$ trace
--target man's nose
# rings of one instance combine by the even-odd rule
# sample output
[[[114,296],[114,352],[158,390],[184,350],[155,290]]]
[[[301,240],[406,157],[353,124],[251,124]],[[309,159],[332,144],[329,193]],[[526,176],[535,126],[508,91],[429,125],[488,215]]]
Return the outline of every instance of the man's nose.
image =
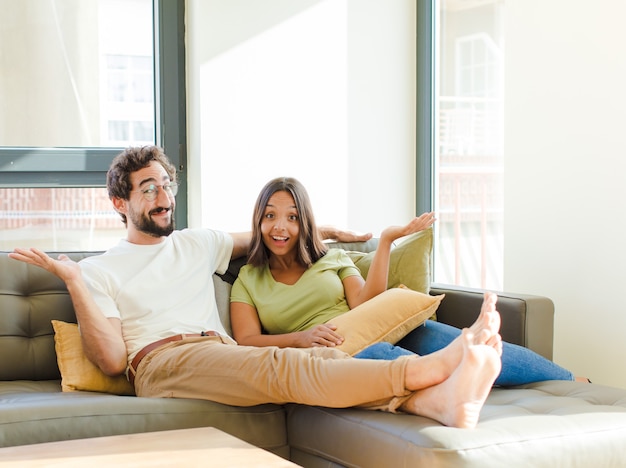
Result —
[[[157,201],[160,203],[166,203],[166,206],[169,206],[171,204],[174,197],[169,194],[167,190],[166,191],[164,187],[158,187],[157,197]]]

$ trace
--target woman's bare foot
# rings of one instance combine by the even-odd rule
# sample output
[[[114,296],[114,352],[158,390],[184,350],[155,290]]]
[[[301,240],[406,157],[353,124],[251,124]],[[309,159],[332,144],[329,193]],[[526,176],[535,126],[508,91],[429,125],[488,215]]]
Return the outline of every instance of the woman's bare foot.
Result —
[[[574,380],[575,382],[592,383],[591,380],[585,377],[576,376]]]
[[[480,412],[494,382],[500,371],[501,363],[500,355],[493,347],[485,344],[473,344],[474,337],[470,329],[463,329],[461,337],[461,341],[463,348],[463,356],[459,365],[448,379],[439,384],[417,391],[401,406],[402,410],[409,413],[428,417],[436,420],[447,426],[463,428],[474,428],[478,423]]]

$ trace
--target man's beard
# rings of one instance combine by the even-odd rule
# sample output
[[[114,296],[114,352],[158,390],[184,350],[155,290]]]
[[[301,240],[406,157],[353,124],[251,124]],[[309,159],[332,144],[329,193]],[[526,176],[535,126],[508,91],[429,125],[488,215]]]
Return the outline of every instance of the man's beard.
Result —
[[[146,215],[142,213],[136,212],[131,209],[128,214],[131,221],[138,230],[153,237],[169,236],[175,230],[174,213],[174,207],[171,207],[171,220],[169,224],[163,227],[157,224],[150,216],[150,214],[160,211],[162,208],[152,210]]]

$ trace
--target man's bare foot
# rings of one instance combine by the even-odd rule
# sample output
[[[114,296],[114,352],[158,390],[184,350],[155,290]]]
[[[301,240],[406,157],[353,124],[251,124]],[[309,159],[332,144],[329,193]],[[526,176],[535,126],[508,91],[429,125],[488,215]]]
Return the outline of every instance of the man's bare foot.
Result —
[[[491,292],[485,292],[479,316],[473,324],[468,328],[473,338],[472,344],[478,345],[482,344],[494,347],[500,356],[502,353],[502,341],[499,332],[501,321],[500,314],[496,309],[497,295]],[[459,362],[463,353],[462,348],[463,348],[460,335],[450,345],[450,347],[456,347]]]
[[[428,417],[438,421],[447,426],[463,428],[473,428],[477,425],[482,407],[501,368],[501,359],[497,351],[491,346],[483,344],[473,344],[474,337],[470,329],[464,329],[460,338],[463,348],[463,356],[461,362],[448,379],[439,384],[417,391],[401,406],[402,410],[409,413]]]
[[[472,344],[479,345],[486,345],[491,347],[495,349],[499,356],[503,355],[502,354],[502,348],[503,348],[501,336],[499,333],[492,334],[491,331],[482,330],[478,333],[478,337],[474,336]]]
[[[485,330],[491,333],[487,338],[487,340],[492,336],[498,334],[500,329],[501,321],[500,315],[496,308],[497,298],[497,294],[490,292],[485,292],[479,316],[475,322],[469,327],[470,332],[472,332],[475,340],[480,340],[487,335],[480,332]],[[475,344],[488,344],[476,342]]]
[[[461,334],[447,346],[433,353],[415,357],[419,363],[408,367],[407,378],[407,388],[414,390],[426,388],[443,382],[455,371],[463,359],[464,351]],[[500,316],[495,307],[497,295],[487,292],[484,299],[479,317],[468,329],[473,345],[486,345],[495,349],[498,355],[502,355],[502,340],[499,334]]]

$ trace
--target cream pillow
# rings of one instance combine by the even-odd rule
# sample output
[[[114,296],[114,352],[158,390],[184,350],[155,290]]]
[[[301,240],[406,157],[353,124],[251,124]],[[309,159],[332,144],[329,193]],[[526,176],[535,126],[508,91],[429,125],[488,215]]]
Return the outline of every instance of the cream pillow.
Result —
[[[124,375],[113,377],[108,376],[87,359],[84,353],[80,335],[77,324],[63,322],[56,320],[51,320],[55,333],[54,339],[58,365],[62,379],[61,383],[63,392],[80,391],[87,391],[107,393],[122,395],[135,395],[134,389]]]
[[[337,326],[337,332],[345,338],[344,343],[336,348],[349,354],[354,355],[371,345],[382,341],[394,344],[433,315],[445,295],[432,296],[411,290],[401,286],[401,287],[389,289],[349,311],[328,321],[328,322]]]

